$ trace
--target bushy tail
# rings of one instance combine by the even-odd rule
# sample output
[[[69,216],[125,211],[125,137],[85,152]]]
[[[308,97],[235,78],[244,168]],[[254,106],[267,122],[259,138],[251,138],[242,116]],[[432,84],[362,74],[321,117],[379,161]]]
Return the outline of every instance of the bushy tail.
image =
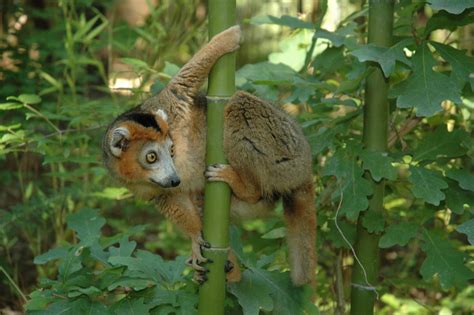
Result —
[[[308,283],[315,284],[315,279],[316,255],[315,251],[316,237],[316,212],[314,204],[314,190],[311,182],[297,189],[290,195],[283,199],[285,213],[285,217],[287,225],[287,240],[289,251],[289,261],[291,269],[291,275],[292,281],[295,286],[300,286]]]

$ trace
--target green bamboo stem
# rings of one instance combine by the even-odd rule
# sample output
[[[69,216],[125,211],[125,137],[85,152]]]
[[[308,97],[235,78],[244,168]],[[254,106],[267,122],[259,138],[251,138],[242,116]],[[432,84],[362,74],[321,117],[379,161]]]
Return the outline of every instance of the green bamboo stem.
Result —
[[[212,245],[211,249],[203,251],[206,257],[212,259],[213,263],[205,265],[209,269],[208,280],[200,287],[198,314],[204,315],[215,314],[224,314],[225,286],[225,278],[224,265],[227,259],[229,242],[228,235],[230,199],[230,189],[227,184],[219,182],[208,182],[205,187],[203,231],[204,237]],[[232,96],[235,91],[235,53],[222,56],[212,69],[209,77],[208,90],[209,99],[207,113],[207,150],[206,161],[207,165],[218,163],[227,163],[224,153],[223,144],[224,111],[225,101],[213,101],[211,97],[218,97],[223,98]],[[236,0],[208,0],[209,38],[235,24],[236,19],[235,14]]]
[[[379,251],[378,244],[380,235],[368,232],[362,225],[363,217],[370,211],[383,213],[384,181],[376,182],[367,172],[366,177],[371,181],[374,193],[369,202],[368,210],[359,217],[357,231],[355,250],[366,272],[357,264],[354,265],[352,276],[351,301],[351,315],[369,315],[374,313],[374,307],[376,296],[376,292],[370,289],[368,283],[372,286],[376,285],[378,279],[379,261]],[[383,152],[387,151],[387,142],[389,109],[387,97],[388,85],[388,79],[384,77],[381,67],[376,66],[373,72],[367,77],[364,112],[364,124],[363,141],[366,149],[374,151]],[[391,47],[392,39],[394,0],[369,0],[368,42],[380,46]]]

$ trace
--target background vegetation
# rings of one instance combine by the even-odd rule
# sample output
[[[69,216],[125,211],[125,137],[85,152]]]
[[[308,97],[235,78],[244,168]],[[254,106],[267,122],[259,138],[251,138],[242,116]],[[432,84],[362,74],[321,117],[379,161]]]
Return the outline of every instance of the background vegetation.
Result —
[[[240,19],[245,26],[246,46],[241,50],[254,53],[240,56],[237,86],[280,104],[297,116],[310,140],[314,156],[314,172],[317,185],[318,233],[317,307],[321,313],[342,313],[348,309],[352,267],[355,263],[349,244],[354,242],[357,218],[366,211],[372,191],[363,174],[368,172],[375,180],[387,179],[384,216],[366,212],[362,224],[368,231],[380,235],[380,283],[375,284],[377,314],[468,314],[474,312],[474,258],[473,91],[474,87],[473,30],[474,11],[469,1],[397,1],[392,48],[365,45],[367,26],[367,4],[363,1],[335,1],[268,1],[250,13],[246,2],[238,2]],[[101,163],[101,139],[105,126],[118,114],[158,91],[206,39],[206,6],[201,0],[144,2],[143,14],[132,15],[140,6],[127,7],[126,1],[63,0],[59,1],[26,1],[8,0],[1,3],[0,120],[0,311],[27,309],[31,313],[116,313],[191,314],[196,308],[198,288],[184,262],[191,245],[173,225],[162,218],[152,205],[134,200],[127,190],[111,181]],[[231,243],[245,269],[242,283],[228,285],[227,312],[232,313],[258,314],[260,309],[279,314],[317,313],[317,308],[306,299],[304,290],[293,290],[289,285],[280,205],[271,219],[246,222],[231,229]],[[389,154],[373,154],[362,147],[364,84],[373,67],[381,67],[391,86]],[[273,47],[268,58],[256,52],[266,52],[260,46]],[[274,35],[264,46],[261,34]]]

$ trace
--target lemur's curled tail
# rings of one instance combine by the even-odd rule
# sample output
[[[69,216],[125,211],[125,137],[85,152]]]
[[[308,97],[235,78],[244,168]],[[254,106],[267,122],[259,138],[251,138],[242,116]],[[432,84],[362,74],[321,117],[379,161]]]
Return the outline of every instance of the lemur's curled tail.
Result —
[[[315,284],[315,277],[316,256],[315,252],[316,234],[316,213],[314,203],[314,190],[311,182],[295,190],[289,195],[283,198],[285,219],[287,224],[287,240],[289,255],[289,261],[291,269],[291,276],[293,284],[297,286],[303,285],[308,283]]]

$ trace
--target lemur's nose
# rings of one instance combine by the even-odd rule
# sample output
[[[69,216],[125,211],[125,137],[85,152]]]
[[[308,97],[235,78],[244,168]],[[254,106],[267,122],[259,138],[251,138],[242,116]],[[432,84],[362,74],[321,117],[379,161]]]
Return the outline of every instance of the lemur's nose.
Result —
[[[179,178],[175,178],[171,180],[171,186],[174,187],[178,186],[180,184],[180,180]]]

